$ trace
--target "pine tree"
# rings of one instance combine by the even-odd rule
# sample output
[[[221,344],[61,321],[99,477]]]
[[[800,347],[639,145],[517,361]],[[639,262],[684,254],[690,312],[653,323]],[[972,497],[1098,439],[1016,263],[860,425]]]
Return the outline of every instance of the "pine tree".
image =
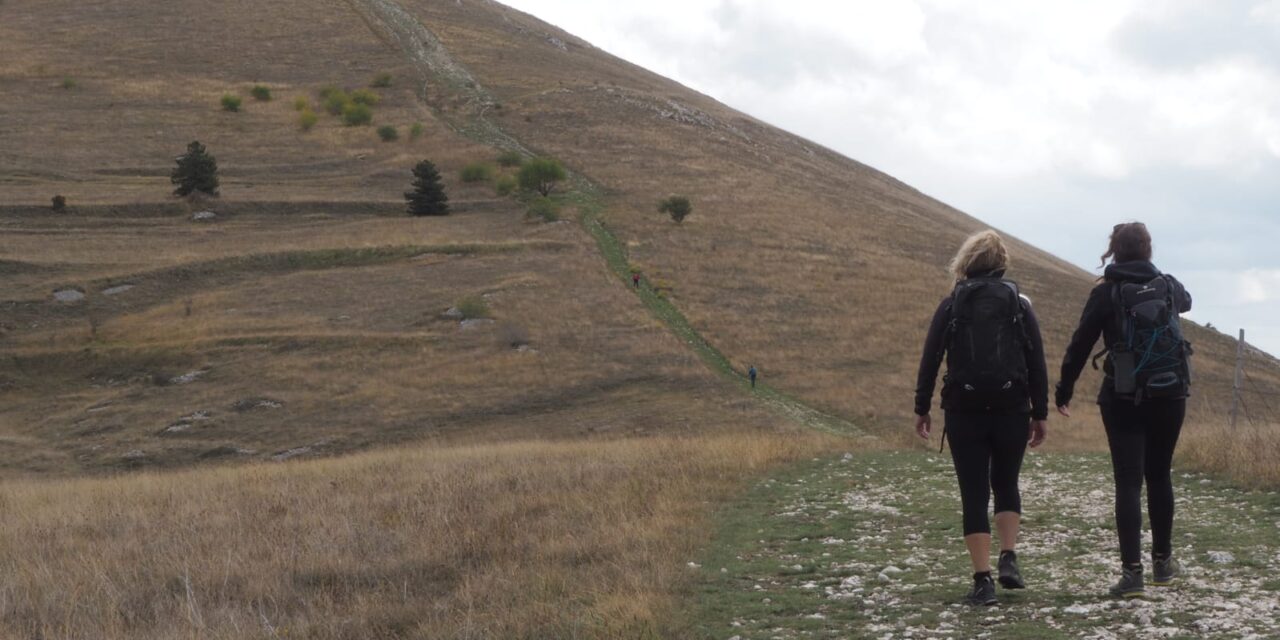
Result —
[[[409,213],[416,216],[437,215],[447,215],[449,211],[447,203],[448,199],[443,186],[439,172],[433,163],[427,160],[423,160],[414,168],[413,173],[416,179],[413,183],[413,191],[405,193],[405,198],[409,206]]]
[[[206,148],[197,141],[192,141],[187,148],[187,153],[177,159],[177,165],[171,175],[171,182],[178,186],[173,192],[175,196],[184,197],[196,192],[211,196],[217,196],[219,185],[217,174],[218,169],[215,158],[207,153]]]

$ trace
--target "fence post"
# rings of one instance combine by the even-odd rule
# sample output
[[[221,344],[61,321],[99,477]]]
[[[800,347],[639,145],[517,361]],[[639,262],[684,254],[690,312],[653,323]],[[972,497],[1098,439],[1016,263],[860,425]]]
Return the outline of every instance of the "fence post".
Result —
[[[1240,407],[1242,381],[1244,368],[1245,342],[1245,330],[1240,328],[1237,350],[1236,364],[1232,390],[1232,397],[1230,417],[1230,426],[1233,430],[1236,426]]]

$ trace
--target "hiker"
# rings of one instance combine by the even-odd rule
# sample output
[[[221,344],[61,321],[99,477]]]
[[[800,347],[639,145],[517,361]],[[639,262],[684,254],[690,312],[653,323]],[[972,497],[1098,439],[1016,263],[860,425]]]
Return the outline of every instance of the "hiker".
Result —
[[[632,279],[633,283],[633,287],[637,289],[640,287],[641,280],[641,276],[638,272],[633,274]]]
[[[1048,383],[1041,333],[1029,299],[1019,293],[1016,283],[1003,278],[1009,263],[1008,251],[998,233],[988,230],[968,237],[949,266],[956,282],[953,292],[941,302],[930,325],[919,370],[915,400],[916,434],[927,441],[933,428],[930,412],[937,375],[944,357],[948,365],[941,394],[944,416],[943,443],[948,437],[961,495],[964,539],[973,567],[973,587],[963,600],[970,605],[995,605],[997,601],[990,560],[991,532],[987,503],[994,492],[995,518],[1000,547],[997,579],[1005,589],[1025,589],[1015,550],[1020,529],[1021,505],[1018,481],[1026,446],[1038,447],[1046,437],[1048,409]]]
[[[758,372],[754,365],[750,365],[748,372],[748,377],[749,377],[752,389],[756,388],[756,383]]]
[[[1141,553],[1141,492],[1145,477],[1152,534],[1153,586],[1169,586],[1180,571],[1180,564],[1173,558],[1171,541],[1174,511],[1171,464],[1185,414],[1190,387],[1190,344],[1183,339],[1178,314],[1190,311],[1192,300],[1180,282],[1152,265],[1152,242],[1148,229],[1140,222],[1115,225],[1107,252],[1101,258],[1106,271],[1088,298],[1079,324],[1065,354],[1055,398],[1059,413],[1068,418],[1075,384],[1100,335],[1106,348],[1092,359],[1094,367],[1105,353],[1104,379],[1097,399],[1110,448],[1115,485],[1115,515],[1121,555],[1121,580],[1109,590],[1116,597],[1140,597],[1145,592]]]

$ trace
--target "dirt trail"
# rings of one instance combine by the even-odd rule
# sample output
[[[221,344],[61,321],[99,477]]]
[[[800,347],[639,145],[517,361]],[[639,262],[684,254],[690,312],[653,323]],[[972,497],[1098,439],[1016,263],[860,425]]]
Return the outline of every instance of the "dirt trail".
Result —
[[[1002,606],[974,610],[959,603],[971,571],[961,543],[959,500],[951,462],[945,455],[906,453],[852,454],[840,459],[819,461],[762,482],[725,514],[715,548],[689,568],[700,576],[697,605],[687,612],[688,636],[725,639],[780,638],[1280,638],[1280,497],[1275,493],[1246,493],[1208,477],[1175,472],[1177,500],[1174,547],[1187,572],[1174,588],[1149,588],[1147,600],[1122,602],[1104,596],[1118,569],[1109,461],[1102,455],[1031,454],[1023,473],[1024,540],[1018,549],[1029,589],[1019,592],[1001,591]]]

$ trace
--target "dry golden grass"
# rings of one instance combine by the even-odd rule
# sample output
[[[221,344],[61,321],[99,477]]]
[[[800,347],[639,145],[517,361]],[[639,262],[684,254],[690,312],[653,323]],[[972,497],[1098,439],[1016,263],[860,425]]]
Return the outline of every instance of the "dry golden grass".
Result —
[[[7,514],[0,527],[0,636],[30,638],[471,638],[660,637],[665,614],[688,573],[684,565],[707,539],[705,522],[714,506],[753,476],[781,464],[848,444],[808,434],[787,439],[776,435],[633,439],[604,442],[530,442],[443,448],[417,447],[332,460],[87,480],[9,482],[0,489],[0,503]]]
[[[1275,488],[1280,486],[1280,423],[1256,423],[1240,420],[1234,430],[1224,417],[1208,421],[1200,418],[1184,426],[1178,452],[1179,464],[1225,477],[1241,486],[1253,488]]]

